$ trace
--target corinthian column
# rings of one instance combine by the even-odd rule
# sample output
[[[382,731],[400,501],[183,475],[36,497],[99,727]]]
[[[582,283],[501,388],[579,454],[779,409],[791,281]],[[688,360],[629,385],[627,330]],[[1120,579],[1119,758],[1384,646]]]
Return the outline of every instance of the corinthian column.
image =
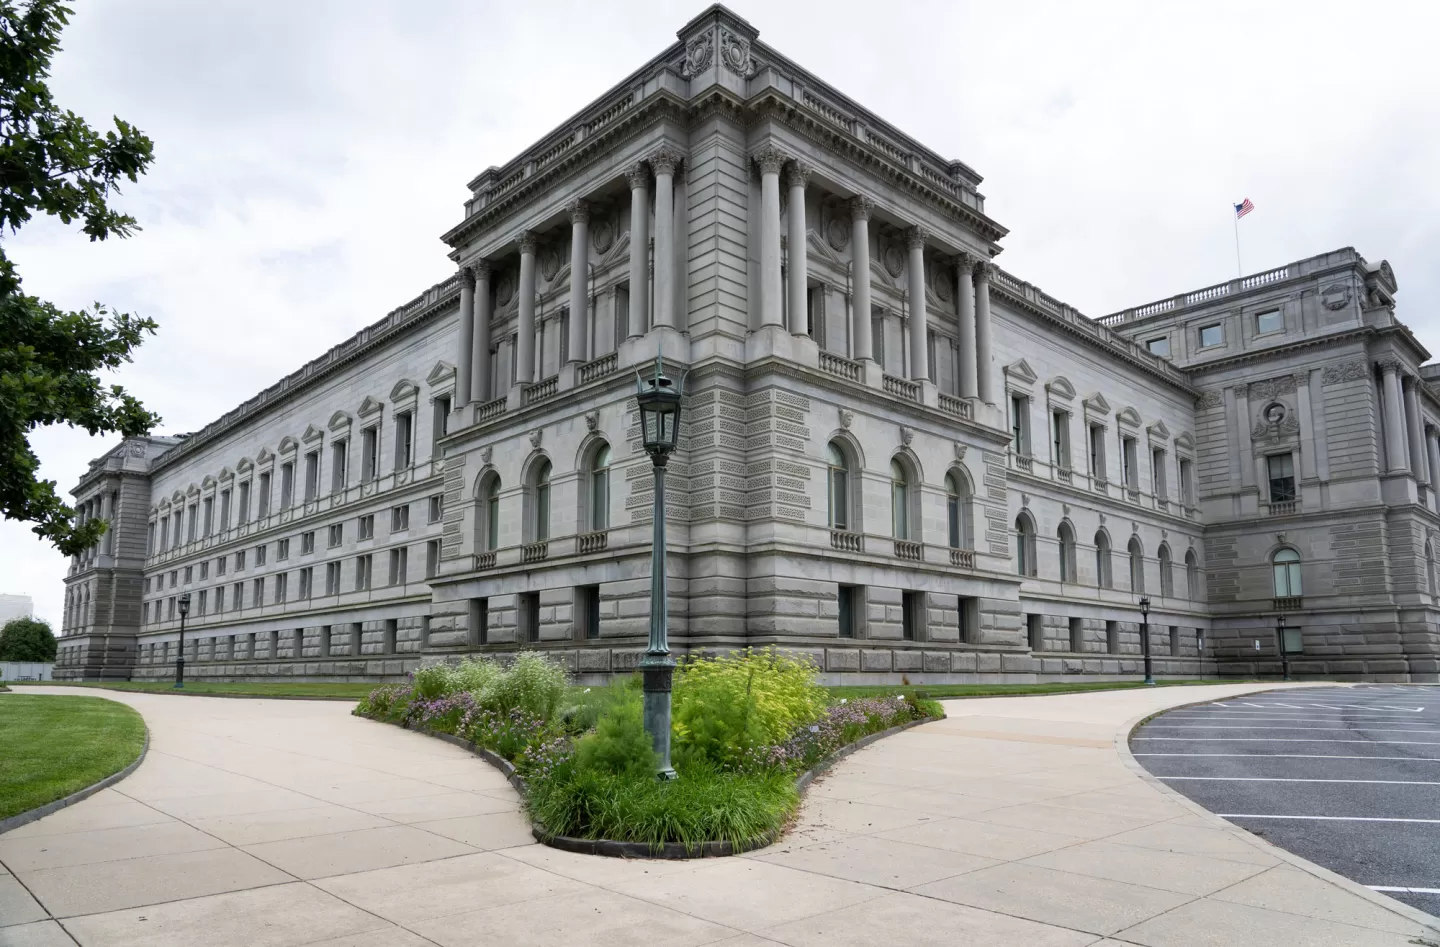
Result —
[[[458,276],[461,287],[458,320],[458,341],[456,357],[456,387],[454,408],[458,409],[470,403],[472,399],[472,363],[470,354],[473,347],[475,275],[469,266],[461,266]]]
[[[570,293],[569,340],[567,360],[573,362],[585,361],[586,353],[586,330],[588,310],[588,231],[589,207],[584,200],[576,200],[568,206],[572,226]]]
[[[759,295],[760,325],[783,325],[780,232],[779,175],[786,156],[771,147],[756,154],[754,159],[761,173],[760,278]]]
[[[520,262],[518,312],[518,339],[516,383],[530,383],[534,381],[535,329],[535,306],[536,284],[535,272],[537,237],[532,231],[524,231],[518,241],[521,257]]]
[[[927,303],[925,295],[924,248],[928,234],[922,227],[911,227],[907,233],[907,244],[909,253],[908,270],[908,283],[910,307],[910,354],[911,380],[929,380]]]
[[[1385,436],[1389,472],[1409,472],[1406,454],[1406,437],[1403,419],[1402,398],[1398,359],[1387,359],[1381,362]]]
[[[979,398],[986,404],[997,404],[997,398],[994,387],[994,375],[991,359],[991,330],[989,296],[989,282],[991,266],[988,262],[979,262],[975,268],[975,319],[976,341],[976,379]]]
[[[956,259],[956,286],[959,330],[958,347],[958,393],[962,398],[977,398],[976,361],[976,333],[974,279],[974,259],[963,252]]]
[[[662,147],[649,157],[648,161],[655,174],[656,183],[655,206],[655,326],[675,327],[675,258],[673,185],[675,172],[681,162],[681,155],[667,147]]]
[[[1403,398],[1408,434],[1408,446],[1412,472],[1418,484],[1428,484],[1429,480],[1426,469],[1427,461],[1423,440],[1419,402],[1417,392],[1418,381],[1412,377],[1405,377],[1403,387]]]
[[[627,336],[632,338],[644,335],[648,319],[649,285],[649,173],[644,164],[637,163],[625,173],[631,190],[631,201],[628,320]]]
[[[788,219],[787,223],[789,256],[788,276],[789,280],[789,331],[794,335],[808,335],[808,309],[807,300],[808,278],[808,257],[805,194],[810,172],[808,167],[796,161],[789,167],[787,175],[788,197]]]
[[[852,357],[856,360],[873,360],[873,351],[871,327],[870,262],[868,232],[868,221],[875,202],[864,196],[855,196],[850,203],[852,222],[851,254],[852,258],[852,334],[853,344]]]
[[[490,327],[492,308],[490,285],[491,269],[489,260],[477,260],[473,267],[475,282],[474,321],[472,363],[472,383],[471,400],[481,402],[489,400],[492,396],[491,362],[489,356],[491,342]]]
[[[1427,428],[1426,437],[1428,460],[1432,477],[1440,477],[1440,437],[1434,428]],[[1436,509],[1440,511],[1440,488],[1434,492]]]

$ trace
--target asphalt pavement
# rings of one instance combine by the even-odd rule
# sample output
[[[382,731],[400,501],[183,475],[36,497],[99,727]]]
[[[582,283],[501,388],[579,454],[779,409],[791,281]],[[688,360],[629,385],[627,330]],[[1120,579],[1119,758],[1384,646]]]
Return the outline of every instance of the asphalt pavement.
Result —
[[[1131,752],[1148,771],[1205,808],[1287,850],[1362,884],[1434,915],[1440,915],[1440,688],[1421,685],[1363,685],[1261,694],[1178,709],[1151,719],[1131,737]]]

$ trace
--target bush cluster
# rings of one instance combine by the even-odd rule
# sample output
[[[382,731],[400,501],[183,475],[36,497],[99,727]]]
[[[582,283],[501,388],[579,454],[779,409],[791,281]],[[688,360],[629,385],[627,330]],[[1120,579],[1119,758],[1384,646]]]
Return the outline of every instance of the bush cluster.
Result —
[[[381,686],[361,702],[356,713],[460,736],[513,762],[527,782],[526,803],[534,820],[552,834],[650,843],[678,842],[693,846],[718,839],[749,848],[771,835],[791,817],[799,801],[794,778],[851,741],[907,721],[944,715],[938,704],[906,696],[830,702],[812,663],[770,649],[684,660],[676,670],[672,700],[672,762],[680,775],[670,782],[656,779],[657,760],[643,724],[643,698],[638,677],[623,678],[607,687],[571,688],[566,670],[535,652],[524,653],[508,667],[486,658],[416,670],[410,686]]]

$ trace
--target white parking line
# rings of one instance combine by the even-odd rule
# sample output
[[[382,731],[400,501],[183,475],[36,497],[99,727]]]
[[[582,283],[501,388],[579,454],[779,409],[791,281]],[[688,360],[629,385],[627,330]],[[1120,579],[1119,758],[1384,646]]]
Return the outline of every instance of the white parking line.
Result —
[[[1322,778],[1281,778],[1247,777],[1189,776],[1157,776],[1156,778],[1169,781],[1178,780],[1203,781],[1240,781],[1306,783],[1341,783],[1440,786],[1440,781],[1422,781]]]
[[[1440,729],[1406,728],[1373,727],[1365,726],[1343,727],[1293,727],[1262,725],[1216,725],[1194,724],[1149,724],[1145,729],[1188,729],[1217,730],[1221,729],[1244,730],[1326,731],[1347,731],[1422,733],[1440,733]]]
[[[1440,758],[1396,756],[1359,756],[1320,754],[1264,754],[1242,753],[1132,753],[1137,757],[1209,757],[1242,758],[1256,760],[1279,759],[1316,759],[1339,760],[1386,760],[1424,762],[1440,762]]]
[[[1391,707],[1366,704],[1362,705],[1350,704],[1302,704],[1275,702],[1260,703],[1252,702],[1226,702],[1210,704],[1216,707],[1245,707],[1263,709],[1278,708],[1304,710],[1313,709],[1344,710],[1364,710],[1374,712],[1386,712],[1419,713],[1424,711],[1425,707]]]
[[[1385,886],[1378,886],[1372,885],[1367,887],[1371,890],[1384,893],[1434,894],[1440,894],[1440,888],[1428,888]]]
[[[1440,745],[1438,741],[1410,741],[1388,740],[1383,741],[1365,740],[1340,740],[1325,738],[1281,738],[1277,739],[1261,738],[1217,737],[1213,738],[1199,737],[1140,737],[1131,737],[1132,742],[1139,741],[1207,742],[1243,742],[1284,743],[1315,742],[1393,746],[1394,745]]]
[[[1415,824],[1440,824],[1440,819],[1393,818],[1373,817],[1352,817],[1309,815],[1232,814],[1219,814],[1220,818],[1233,819],[1297,820],[1357,822],[1406,823]]]

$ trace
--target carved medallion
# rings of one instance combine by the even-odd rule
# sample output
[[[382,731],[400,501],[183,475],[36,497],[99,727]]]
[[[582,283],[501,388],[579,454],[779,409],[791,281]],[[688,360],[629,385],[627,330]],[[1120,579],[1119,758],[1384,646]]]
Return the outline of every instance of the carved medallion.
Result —
[[[547,281],[553,280],[561,265],[560,255],[557,248],[550,246],[541,255],[539,268],[541,276]]]
[[[709,67],[713,57],[713,41],[712,34],[707,31],[691,40],[688,44],[681,70],[683,76],[690,78]]]
[[[827,242],[835,251],[844,251],[848,246],[850,239],[850,227],[849,222],[833,216],[828,222],[825,229]]]
[[[751,54],[751,48],[749,42],[737,36],[728,30],[722,30],[720,43],[721,47],[721,58],[723,63],[727,68],[741,76],[747,78],[755,73],[756,65]]]
[[[1277,425],[1284,421],[1287,414],[1285,406],[1278,402],[1273,402],[1265,407],[1262,412],[1262,417],[1269,423]]]
[[[502,306],[508,304],[514,296],[515,288],[515,284],[511,273],[507,271],[500,276],[496,283],[496,298],[497,304]]]
[[[933,272],[934,288],[937,296],[943,301],[949,302],[953,294],[952,284],[948,274],[942,267],[927,267],[927,272]]]
[[[615,227],[613,222],[608,215],[595,221],[591,228],[591,236],[593,247],[597,253],[604,254],[614,245]]]
[[[904,254],[897,244],[891,243],[882,250],[882,264],[885,270],[893,277],[897,277],[902,273],[904,262]]]
[[[1342,309],[1349,304],[1351,297],[1350,289],[1348,285],[1341,283],[1334,283],[1321,289],[1321,302],[1326,309],[1334,311]]]

